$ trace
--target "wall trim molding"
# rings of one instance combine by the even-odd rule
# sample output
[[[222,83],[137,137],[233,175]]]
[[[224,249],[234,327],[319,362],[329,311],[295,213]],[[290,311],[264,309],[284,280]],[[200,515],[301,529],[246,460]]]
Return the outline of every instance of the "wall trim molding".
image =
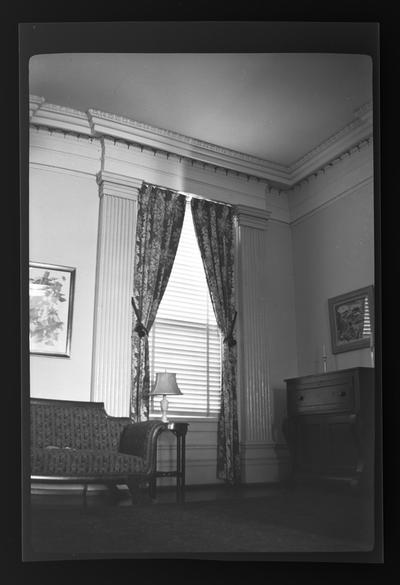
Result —
[[[92,172],[81,170],[73,170],[69,168],[45,164],[40,162],[33,161],[29,163],[30,168],[47,172],[58,174],[64,174],[81,178],[83,177],[93,181],[94,174]]]
[[[209,167],[224,169],[227,173],[243,176],[267,183],[268,189],[272,186],[284,191],[290,189],[308,177],[321,170],[333,160],[346,153],[351,154],[351,150],[371,138],[373,133],[372,112],[372,103],[365,104],[354,113],[354,118],[351,122],[290,165],[285,165],[229,149],[168,130],[151,126],[131,119],[93,109],[84,112],[53,104],[48,104],[43,97],[30,95],[30,104],[31,124],[72,132],[97,138],[106,137],[127,142],[152,151],[187,159]]]
[[[293,227],[304,221],[316,213],[317,213],[328,207],[347,195],[349,195],[360,188],[373,182],[374,177],[371,175],[350,186],[339,193],[335,195],[328,200],[315,207],[299,216],[294,220],[289,223]]]

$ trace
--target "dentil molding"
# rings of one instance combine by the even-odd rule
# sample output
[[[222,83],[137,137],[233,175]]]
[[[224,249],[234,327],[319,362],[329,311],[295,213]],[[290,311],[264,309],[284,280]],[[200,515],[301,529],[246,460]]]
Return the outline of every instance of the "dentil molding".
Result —
[[[56,128],[85,135],[94,136],[86,113],[81,111],[53,104],[48,104],[43,97],[30,96],[30,103],[38,104],[36,108],[33,112],[30,121],[33,124],[50,128]]]
[[[372,104],[366,104],[355,112],[355,118],[352,122],[330,137],[320,145],[310,151],[291,165],[291,172],[293,185],[298,183],[308,176],[313,174],[325,166],[345,153],[350,153],[358,145],[366,141],[371,137],[373,132],[372,111]]]
[[[94,135],[98,136],[103,135],[143,145],[148,148],[162,150],[169,153],[198,161],[205,164],[216,166],[288,186],[290,184],[287,175],[286,168],[282,165],[278,164],[221,147],[164,129],[158,128],[115,115],[110,114],[95,110],[89,109],[88,115]]]
[[[357,145],[371,138],[373,133],[372,106],[369,102],[354,113],[354,118],[350,123],[299,159],[290,165],[284,165],[225,148],[168,130],[155,127],[120,116],[92,109],[84,112],[61,106],[47,103],[43,97],[30,95],[30,121],[33,125],[60,129],[70,132],[98,138],[105,137],[138,145],[142,148],[165,154],[167,153],[223,169],[230,173],[245,175],[265,182],[268,188],[272,187],[284,191],[290,189],[309,176],[321,170],[333,160],[345,154],[351,155]]]

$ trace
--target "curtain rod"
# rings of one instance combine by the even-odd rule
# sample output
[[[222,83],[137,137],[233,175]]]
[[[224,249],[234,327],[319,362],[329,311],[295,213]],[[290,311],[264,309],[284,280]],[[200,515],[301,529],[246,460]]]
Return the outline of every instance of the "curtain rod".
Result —
[[[143,180],[142,183],[150,186],[158,188],[164,190],[184,195],[187,199],[196,198],[209,201],[213,203],[234,207],[234,204],[229,203],[216,200],[190,193],[183,191],[177,190],[170,187],[165,186],[148,182]]]

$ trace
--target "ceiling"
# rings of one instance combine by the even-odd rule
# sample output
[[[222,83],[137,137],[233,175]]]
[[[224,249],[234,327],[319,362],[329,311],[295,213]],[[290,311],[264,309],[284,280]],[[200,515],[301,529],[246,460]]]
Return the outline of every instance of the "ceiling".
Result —
[[[224,147],[286,165],[290,165],[352,121],[356,110],[372,100],[372,60],[366,55],[300,53],[280,53],[234,54],[230,53],[200,54],[185,53],[169,54],[70,53],[64,54],[35,55],[30,61],[30,94],[44,97],[47,102],[83,111],[93,108],[189,136]]]

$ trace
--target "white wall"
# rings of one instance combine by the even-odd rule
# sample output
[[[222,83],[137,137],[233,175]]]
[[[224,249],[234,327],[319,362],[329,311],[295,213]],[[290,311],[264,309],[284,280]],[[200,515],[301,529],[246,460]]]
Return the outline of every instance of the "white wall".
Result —
[[[374,284],[374,228],[372,144],[348,157],[291,195],[292,212],[296,218],[292,225],[293,249],[296,303],[297,343],[299,375],[313,374],[322,371],[322,346],[325,342],[328,355],[328,371],[351,367],[371,365],[369,348],[332,355],[331,347],[328,305],[328,298],[360,288]]]
[[[72,174],[65,170],[33,165],[30,172],[29,199],[29,259],[33,262],[70,266],[76,269],[75,293],[74,298],[71,347],[71,357],[67,358],[31,355],[30,364],[30,396],[59,399],[90,400],[90,392],[96,258],[99,198],[97,185],[94,176],[76,173]]]

